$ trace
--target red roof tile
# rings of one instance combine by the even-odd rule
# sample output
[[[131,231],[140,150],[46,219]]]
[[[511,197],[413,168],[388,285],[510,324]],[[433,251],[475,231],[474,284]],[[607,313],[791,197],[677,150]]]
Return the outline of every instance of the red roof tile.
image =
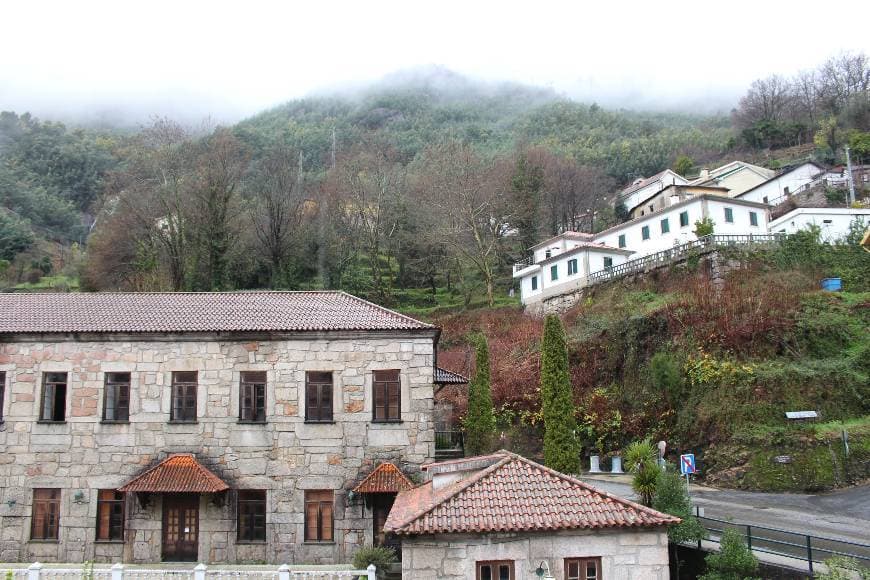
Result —
[[[658,512],[617,496],[596,489],[581,481],[509,452],[501,451],[496,454],[501,459],[465,478],[435,491],[431,482],[398,495],[384,528],[388,532],[405,535],[445,533],[537,531],[566,529],[643,528],[679,523],[679,518]],[[437,468],[438,464],[431,464],[428,469]],[[482,458],[467,458],[472,461]]]
[[[385,462],[379,465],[357,486],[352,490],[356,493],[396,493],[409,490],[413,488],[413,484],[393,463]]]
[[[340,291],[288,292],[249,292],[203,293],[72,293],[0,294],[0,334],[29,333],[64,333],[79,332],[112,333],[283,332],[310,331],[400,330],[434,329],[434,327]]]
[[[173,454],[155,466],[147,470],[117,490],[124,492],[170,493],[216,493],[230,488],[223,480],[199,463],[192,454]]]

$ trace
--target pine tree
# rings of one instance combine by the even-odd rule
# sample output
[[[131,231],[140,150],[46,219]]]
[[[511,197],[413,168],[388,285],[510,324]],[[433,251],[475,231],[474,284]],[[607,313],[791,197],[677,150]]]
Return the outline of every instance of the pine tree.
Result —
[[[488,347],[486,337],[481,333],[472,336],[471,340],[474,345],[476,353],[476,371],[474,377],[469,386],[468,405],[465,421],[465,449],[467,454],[472,455],[484,454],[491,451],[493,436],[495,429],[495,422],[490,384],[490,371]]]
[[[555,315],[548,315],[545,322],[541,351],[541,391],[544,426],[544,459],[547,466],[559,471],[570,473],[576,472],[578,468],[579,450],[575,432],[577,427],[575,418],[572,391],[568,370],[568,357],[565,330],[559,318]]]

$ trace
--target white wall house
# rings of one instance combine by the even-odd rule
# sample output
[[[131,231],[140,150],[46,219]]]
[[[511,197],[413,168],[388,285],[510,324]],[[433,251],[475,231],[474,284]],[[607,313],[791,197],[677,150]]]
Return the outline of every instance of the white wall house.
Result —
[[[617,195],[616,204],[624,204],[627,210],[630,212],[665,188],[672,185],[684,185],[688,183],[686,179],[669,169],[667,169],[649,178],[641,178],[634,181],[631,185],[624,189]]]
[[[624,248],[609,247],[593,242],[591,235],[574,232],[565,232],[531,248],[532,256],[530,263],[514,265],[513,277],[520,280],[521,301],[524,305],[586,286],[586,276],[590,273],[621,264],[628,260],[632,252]]]
[[[770,179],[758,185],[735,196],[736,198],[759,203],[769,204],[795,193],[826,171],[823,167],[813,162],[804,162],[779,173]]]
[[[827,242],[833,242],[844,239],[848,234],[852,223],[857,220],[866,227],[870,225],[870,208],[798,208],[770,222],[769,227],[771,233],[786,233],[790,234],[807,229],[814,225],[819,227],[821,240]]]
[[[724,187],[728,189],[730,196],[735,197],[754,187],[772,178],[776,173],[772,170],[741,161],[734,161],[712,170],[703,169],[698,177],[689,184],[694,185],[703,185]]]
[[[694,235],[695,222],[707,217],[714,221],[714,234],[742,235],[751,234],[768,234],[769,208],[763,204],[714,195],[700,195],[668,206],[655,212],[605,230],[595,235],[592,240],[604,246],[632,250],[632,259],[665,250],[698,238]]]

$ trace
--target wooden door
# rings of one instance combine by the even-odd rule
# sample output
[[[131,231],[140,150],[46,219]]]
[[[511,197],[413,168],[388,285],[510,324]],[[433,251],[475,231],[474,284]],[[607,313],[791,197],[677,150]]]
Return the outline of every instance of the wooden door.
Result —
[[[182,494],[174,495],[166,494],[163,499],[162,548],[162,561],[190,561],[194,562],[198,560],[199,497],[195,494]]]
[[[395,501],[396,494],[390,493],[382,493],[372,495],[374,545],[391,547],[397,550],[397,556],[401,554],[400,544],[396,537],[391,535],[389,537],[384,531],[384,527],[389,513]]]

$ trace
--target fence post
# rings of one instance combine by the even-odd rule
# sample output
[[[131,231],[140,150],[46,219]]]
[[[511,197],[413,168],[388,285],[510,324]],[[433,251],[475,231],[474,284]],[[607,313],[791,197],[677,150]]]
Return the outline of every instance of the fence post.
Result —
[[[750,525],[746,525],[746,531],[747,545],[749,550],[751,551],[752,549],[752,544],[751,527]]]
[[[111,568],[111,580],[123,580],[124,570],[124,566],[120,563],[115,563]]]
[[[40,576],[40,572],[43,566],[42,564],[37,561],[32,564],[28,567],[28,580],[39,580]]]
[[[290,575],[289,566],[286,564],[282,564],[278,569],[278,580],[290,580]]]
[[[376,580],[376,568],[374,564],[370,564],[367,568],[367,572],[368,580]]]
[[[194,580],[205,580],[207,567],[204,563],[199,563],[194,569]]]
[[[813,568],[813,560],[811,542],[811,535],[806,535],[807,556],[809,568],[809,573],[812,575],[814,571]]]

